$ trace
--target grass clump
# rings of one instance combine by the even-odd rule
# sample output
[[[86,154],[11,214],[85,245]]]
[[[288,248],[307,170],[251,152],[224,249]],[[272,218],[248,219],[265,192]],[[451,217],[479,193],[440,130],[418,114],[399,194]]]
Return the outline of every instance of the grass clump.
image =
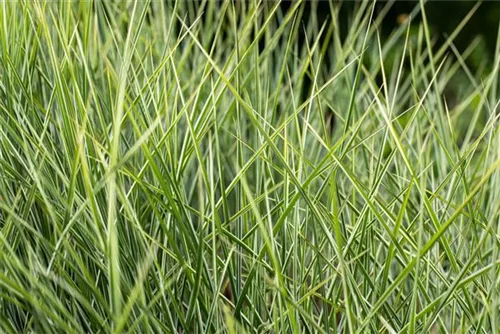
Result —
[[[452,41],[467,22],[468,16],[443,46],[434,44],[423,4],[414,10],[425,19],[419,25],[407,21],[387,37],[378,33],[386,6],[376,10],[371,2],[358,2],[349,20],[349,30],[340,34],[339,7],[333,3],[324,25],[299,1],[286,10],[278,3],[240,2],[67,2],[1,2],[0,7],[0,331],[5,333],[240,332],[355,332],[493,332],[499,328],[499,237],[500,138],[498,128],[498,61],[473,71],[466,61],[477,44],[459,53]]]

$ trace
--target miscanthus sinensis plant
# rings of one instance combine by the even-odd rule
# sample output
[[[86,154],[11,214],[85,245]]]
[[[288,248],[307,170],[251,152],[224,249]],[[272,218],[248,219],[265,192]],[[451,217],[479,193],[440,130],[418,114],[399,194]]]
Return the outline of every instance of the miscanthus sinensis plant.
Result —
[[[309,4],[293,3],[286,11],[277,3],[242,2],[86,1],[79,2],[1,1],[0,10],[0,333],[329,333],[464,332],[492,333],[500,328],[499,304],[500,234],[500,139],[498,127],[498,56],[483,70],[469,68],[467,60],[480,43],[479,39],[459,53],[452,41],[467,23],[468,15],[442,45],[438,45],[425,18],[425,6],[420,6],[409,16],[422,15],[419,25],[406,21],[389,36],[380,36],[379,27],[388,4],[374,11],[373,2],[359,2],[349,18],[347,31],[340,32],[339,6],[332,4],[325,24],[304,9]]]

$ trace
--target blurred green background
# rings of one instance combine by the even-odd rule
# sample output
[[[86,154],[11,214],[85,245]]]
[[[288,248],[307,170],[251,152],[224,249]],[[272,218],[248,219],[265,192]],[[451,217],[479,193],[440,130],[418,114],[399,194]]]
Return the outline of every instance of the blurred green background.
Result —
[[[425,12],[429,23],[433,31],[434,36],[439,42],[443,43],[447,35],[449,35],[471,14],[469,18],[456,38],[454,44],[460,52],[464,50],[477,38],[479,39],[479,46],[470,60],[478,66],[480,61],[486,57],[491,59],[494,54],[500,19],[500,1],[430,1],[425,3]],[[385,32],[390,31],[395,25],[399,24],[398,20],[401,16],[412,12],[414,8],[419,6],[419,1],[395,1],[384,22]],[[419,12],[411,21],[417,24],[423,19]]]
[[[475,52],[469,59],[470,65],[479,66],[481,61],[485,61],[485,57],[492,60],[494,54],[500,19],[500,1],[441,1],[424,1],[425,13],[437,45],[445,42],[446,38],[465,20],[463,27],[454,40],[454,44],[459,52],[465,50],[474,40],[478,39],[478,46]],[[383,15],[382,26],[382,36],[388,36],[407,18],[411,16],[412,25],[418,25],[422,20],[422,13],[420,9],[421,1],[380,1],[376,4],[375,15]],[[331,5],[340,6],[340,24],[344,33],[348,31],[353,11],[360,6],[361,1],[307,1],[303,4],[306,8],[303,21],[313,18],[318,20],[319,26],[329,18]],[[294,2],[286,1],[281,4],[284,9],[288,8]]]

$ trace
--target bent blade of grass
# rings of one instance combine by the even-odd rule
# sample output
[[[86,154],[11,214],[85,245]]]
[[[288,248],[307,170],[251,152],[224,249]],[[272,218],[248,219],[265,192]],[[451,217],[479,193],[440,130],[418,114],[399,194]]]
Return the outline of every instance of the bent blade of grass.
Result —
[[[119,249],[117,232],[116,205],[117,190],[116,171],[113,171],[108,182],[108,206],[107,229],[108,236],[107,241],[107,246],[109,273],[110,297],[114,318],[113,322],[115,327],[120,318],[122,303],[119,254]],[[114,168],[117,164],[119,159],[120,135],[124,112],[125,95],[127,84],[128,71],[130,66],[134,47],[132,41],[135,28],[133,25],[135,22],[135,18],[138,2],[135,0],[132,12],[132,18],[128,30],[123,57],[123,61],[120,68],[118,93],[116,97],[115,106],[115,111],[113,117],[113,135],[110,150],[110,159],[109,168]]]

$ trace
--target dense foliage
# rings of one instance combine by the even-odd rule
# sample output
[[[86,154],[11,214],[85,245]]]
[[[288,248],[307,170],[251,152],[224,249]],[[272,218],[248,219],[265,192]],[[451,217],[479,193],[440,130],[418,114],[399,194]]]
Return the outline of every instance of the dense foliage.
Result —
[[[389,34],[379,34],[390,3],[375,7],[372,2],[359,2],[350,13],[346,33],[340,34],[339,5],[328,4],[328,19],[320,20],[299,1],[285,8],[278,3],[238,2],[85,1],[77,2],[0,2],[0,333],[194,333],[413,332],[491,333],[500,328],[500,215],[500,135],[498,125],[498,75],[500,56],[469,60],[482,42],[477,38],[461,50],[453,42],[471,18],[466,14],[449,36],[436,39],[423,5]]]

